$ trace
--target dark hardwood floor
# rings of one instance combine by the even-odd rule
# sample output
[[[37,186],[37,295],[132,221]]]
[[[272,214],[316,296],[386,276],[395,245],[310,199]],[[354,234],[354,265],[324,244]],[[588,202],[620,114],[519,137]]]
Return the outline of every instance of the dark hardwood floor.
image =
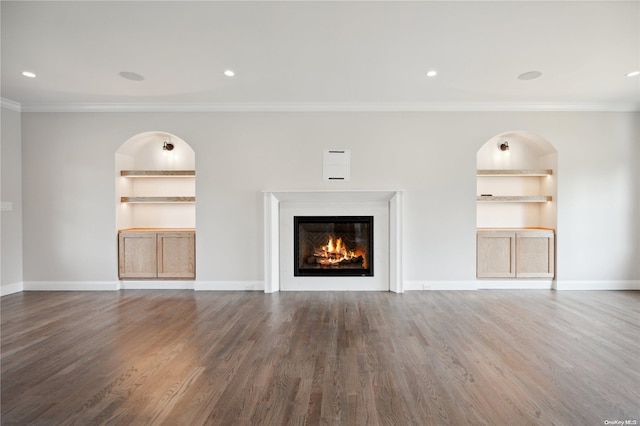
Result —
[[[640,292],[469,291],[390,293],[290,293],[159,291],[124,291],[116,292],[27,292],[1,298],[1,425],[117,425],[284,425],[288,424],[371,425],[601,425],[608,421],[640,420]]]

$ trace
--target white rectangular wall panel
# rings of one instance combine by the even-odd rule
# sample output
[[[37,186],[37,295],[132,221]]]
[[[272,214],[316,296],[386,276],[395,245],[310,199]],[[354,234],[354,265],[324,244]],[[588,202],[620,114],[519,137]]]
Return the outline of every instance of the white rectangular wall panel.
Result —
[[[323,151],[323,181],[346,181],[350,180],[350,150],[346,149],[332,149]]]

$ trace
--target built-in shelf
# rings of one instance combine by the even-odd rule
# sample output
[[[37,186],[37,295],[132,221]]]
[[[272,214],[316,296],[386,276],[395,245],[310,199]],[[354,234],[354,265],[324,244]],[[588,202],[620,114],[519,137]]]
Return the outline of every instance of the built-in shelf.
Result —
[[[142,197],[121,197],[121,202],[124,203],[195,203],[195,196],[160,196],[146,197]]]
[[[496,169],[481,169],[477,171],[477,176],[497,176],[495,177],[503,176],[533,177],[549,176],[553,174],[551,169],[502,169],[504,170]]]
[[[126,177],[195,177],[195,170],[121,170],[120,175]]]
[[[195,170],[121,170],[120,175],[129,178],[144,178],[148,177],[155,178],[195,178]],[[195,203],[195,196],[123,196],[120,201],[124,203]]]
[[[484,196],[480,195],[482,196],[477,196],[477,201],[484,202],[517,202],[542,203],[547,202],[552,200],[551,196],[536,195],[534,196]]]

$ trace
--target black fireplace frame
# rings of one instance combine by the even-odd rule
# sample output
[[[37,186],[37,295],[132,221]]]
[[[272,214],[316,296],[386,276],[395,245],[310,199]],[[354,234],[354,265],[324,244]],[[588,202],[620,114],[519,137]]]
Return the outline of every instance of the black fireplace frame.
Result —
[[[294,276],[334,277],[352,276],[365,277],[374,277],[374,264],[373,260],[374,248],[374,216],[294,216]],[[312,268],[300,268],[299,249],[300,251],[299,232],[299,226],[306,223],[365,223],[369,225],[368,248],[367,268],[362,268],[354,269],[334,267]]]

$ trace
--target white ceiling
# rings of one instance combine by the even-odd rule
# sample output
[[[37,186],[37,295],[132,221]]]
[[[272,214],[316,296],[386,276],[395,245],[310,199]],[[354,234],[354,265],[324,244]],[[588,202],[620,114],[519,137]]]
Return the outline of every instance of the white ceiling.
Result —
[[[193,1],[93,1],[1,1],[1,97],[25,111],[110,110],[640,110],[640,77],[625,77],[626,73],[640,68],[640,1],[466,1],[326,1],[322,2],[298,1]],[[542,72],[540,79],[519,81],[518,74],[535,70]],[[118,74],[124,70],[145,76],[143,81],[126,80]],[[34,80],[20,75],[26,69],[38,74]],[[225,69],[235,70],[233,79],[222,75]],[[432,68],[440,73],[432,79],[425,75]]]

